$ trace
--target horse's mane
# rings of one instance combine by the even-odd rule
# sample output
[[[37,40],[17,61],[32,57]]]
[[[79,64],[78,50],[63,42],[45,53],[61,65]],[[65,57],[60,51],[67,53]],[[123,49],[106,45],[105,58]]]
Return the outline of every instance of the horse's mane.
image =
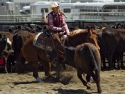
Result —
[[[77,36],[82,33],[88,32],[87,29],[77,29],[71,32],[70,33],[69,38],[71,36],[72,37]]]

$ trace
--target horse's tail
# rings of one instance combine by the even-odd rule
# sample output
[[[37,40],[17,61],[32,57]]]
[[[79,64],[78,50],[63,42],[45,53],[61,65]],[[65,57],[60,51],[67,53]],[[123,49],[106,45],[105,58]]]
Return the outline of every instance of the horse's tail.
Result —
[[[99,70],[98,63],[97,65],[98,60],[96,60],[95,56],[92,50],[92,48],[91,50],[89,46],[87,46],[90,53],[90,55],[92,62],[94,65],[94,69],[96,77],[99,78]],[[95,51],[94,50],[94,52],[95,52]]]

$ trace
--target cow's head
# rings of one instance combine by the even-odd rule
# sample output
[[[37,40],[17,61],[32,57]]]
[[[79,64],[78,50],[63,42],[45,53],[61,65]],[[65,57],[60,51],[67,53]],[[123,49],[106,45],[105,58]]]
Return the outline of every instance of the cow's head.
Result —
[[[25,59],[20,55],[13,69],[13,71],[20,74],[30,72],[28,71],[33,71],[37,66],[38,68],[38,63],[37,62],[33,63],[23,60]]]
[[[7,51],[10,53],[14,53],[12,46],[12,43],[8,37],[7,39],[7,43],[5,49]]]
[[[19,73],[24,73],[25,71],[25,60],[21,52],[20,54],[13,69],[14,72]]]
[[[18,61],[17,63],[16,61],[16,63],[12,71],[13,71],[20,74],[21,73],[25,73],[25,69],[24,68],[25,64],[22,64],[22,63]]]

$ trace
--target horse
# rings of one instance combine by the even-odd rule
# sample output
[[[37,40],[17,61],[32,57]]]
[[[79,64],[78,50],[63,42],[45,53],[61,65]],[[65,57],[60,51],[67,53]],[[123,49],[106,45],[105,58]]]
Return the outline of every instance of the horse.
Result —
[[[25,68],[27,72],[29,70],[33,72],[33,77],[37,79],[38,82],[41,82],[42,81],[38,75],[38,62],[42,63],[42,64],[44,67],[45,71],[45,75],[48,76],[52,76],[51,71],[51,62],[48,61],[47,55],[51,56],[51,51],[47,51],[43,49],[41,49],[33,45],[33,40],[34,42],[35,37],[31,37],[33,38],[28,39],[24,44],[21,50],[21,52],[18,59],[16,64],[15,69],[17,73],[21,73],[25,72]],[[99,50],[99,47],[97,41],[97,37],[96,35],[92,33],[92,28],[89,28],[85,30],[79,29],[72,32],[71,35],[68,36],[64,43],[65,46],[71,46],[69,45],[76,47],[76,46],[85,42],[88,41],[94,44]],[[27,64],[25,64],[25,60],[26,61],[30,62]],[[71,65],[72,67],[72,64]]]

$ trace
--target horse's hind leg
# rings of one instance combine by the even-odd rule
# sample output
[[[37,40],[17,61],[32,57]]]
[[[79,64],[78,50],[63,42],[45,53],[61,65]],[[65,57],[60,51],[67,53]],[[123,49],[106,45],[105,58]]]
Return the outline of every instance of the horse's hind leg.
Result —
[[[87,89],[91,89],[90,88],[87,84],[87,83],[82,77],[82,73],[80,73],[77,69],[77,75],[79,79],[80,79],[83,84],[83,85],[87,87]]]

